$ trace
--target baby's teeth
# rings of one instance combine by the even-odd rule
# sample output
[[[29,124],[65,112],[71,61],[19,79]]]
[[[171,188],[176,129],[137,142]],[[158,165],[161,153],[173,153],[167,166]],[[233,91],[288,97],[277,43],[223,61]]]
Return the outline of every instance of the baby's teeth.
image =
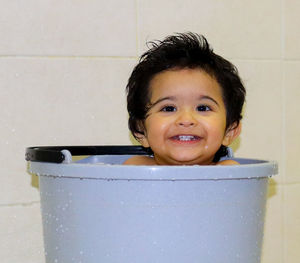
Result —
[[[183,136],[179,136],[179,140],[183,141],[187,141],[195,139],[194,138],[194,136],[184,135],[185,136],[181,135]]]

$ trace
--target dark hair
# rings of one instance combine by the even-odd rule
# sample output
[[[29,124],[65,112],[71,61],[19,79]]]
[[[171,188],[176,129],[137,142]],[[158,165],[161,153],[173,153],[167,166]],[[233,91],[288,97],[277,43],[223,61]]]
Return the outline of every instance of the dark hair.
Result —
[[[225,59],[214,53],[208,42],[204,36],[192,33],[183,33],[167,37],[162,41],[150,42],[151,48],[141,56],[139,62],[135,67],[130,77],[126,88],[127,94],[127,107],[129,115],[129,128],[134,136],[138,139],[137,134],[145,134],[141,125],[144,121],[146,117],[151,96],[149,89],[150,82],[156,74],[169,69],[198,68],[202,69],[217,81],[221,87],[224,102],[226,109],[226,129],[234,124],[238,125],[242,117],[241,114],[246,92],[237,70],[235,66]],[[214,157],[214,161],[218,161],[223,156],[227,155],[227,149],[223,144]]]

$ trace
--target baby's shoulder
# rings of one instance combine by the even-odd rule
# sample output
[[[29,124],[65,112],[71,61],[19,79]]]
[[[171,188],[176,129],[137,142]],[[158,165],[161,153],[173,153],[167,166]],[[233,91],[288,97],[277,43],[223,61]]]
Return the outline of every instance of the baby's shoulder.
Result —
[[[156,165],[155,161],[153,157],[141,155],[139,155],[131,157],[124,162],[122,163],[125,165]]]

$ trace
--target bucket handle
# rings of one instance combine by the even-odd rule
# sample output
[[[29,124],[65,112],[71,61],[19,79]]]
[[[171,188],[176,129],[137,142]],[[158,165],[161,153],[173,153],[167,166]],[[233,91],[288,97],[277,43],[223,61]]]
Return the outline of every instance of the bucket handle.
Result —
[[[153,154],[149,148],[145,148],[141,146],[127,145],[120,146],[112,145],[108,145],[106,146],[46,146],[38,147],[40,146],[26,148],[25,158],[27,162],[28,161],[46,162],[55,163],[61,163],[66,160],[66,156],[64,153],[64,149],[70,152],[72,156],[97,155],[146,155]]]

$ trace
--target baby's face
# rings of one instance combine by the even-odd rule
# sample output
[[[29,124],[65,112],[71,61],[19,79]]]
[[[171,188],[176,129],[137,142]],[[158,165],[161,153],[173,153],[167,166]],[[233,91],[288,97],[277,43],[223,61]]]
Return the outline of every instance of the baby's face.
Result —
[[[225,131],[226,125],[226,111],[222,96],[221,88],[215,79],[200,69],[180,69],[176,70],[168,70],[160,73],[155,76],[150,83],[151,99],[151,106],[145,121],[145,135],[141,142],[143,146],[148,147],[150,146],[154,153],[154,158],[157,164],[169,165],[176,164],[211,164],[215,154],[222,144],[226,146],[231,142]]]

